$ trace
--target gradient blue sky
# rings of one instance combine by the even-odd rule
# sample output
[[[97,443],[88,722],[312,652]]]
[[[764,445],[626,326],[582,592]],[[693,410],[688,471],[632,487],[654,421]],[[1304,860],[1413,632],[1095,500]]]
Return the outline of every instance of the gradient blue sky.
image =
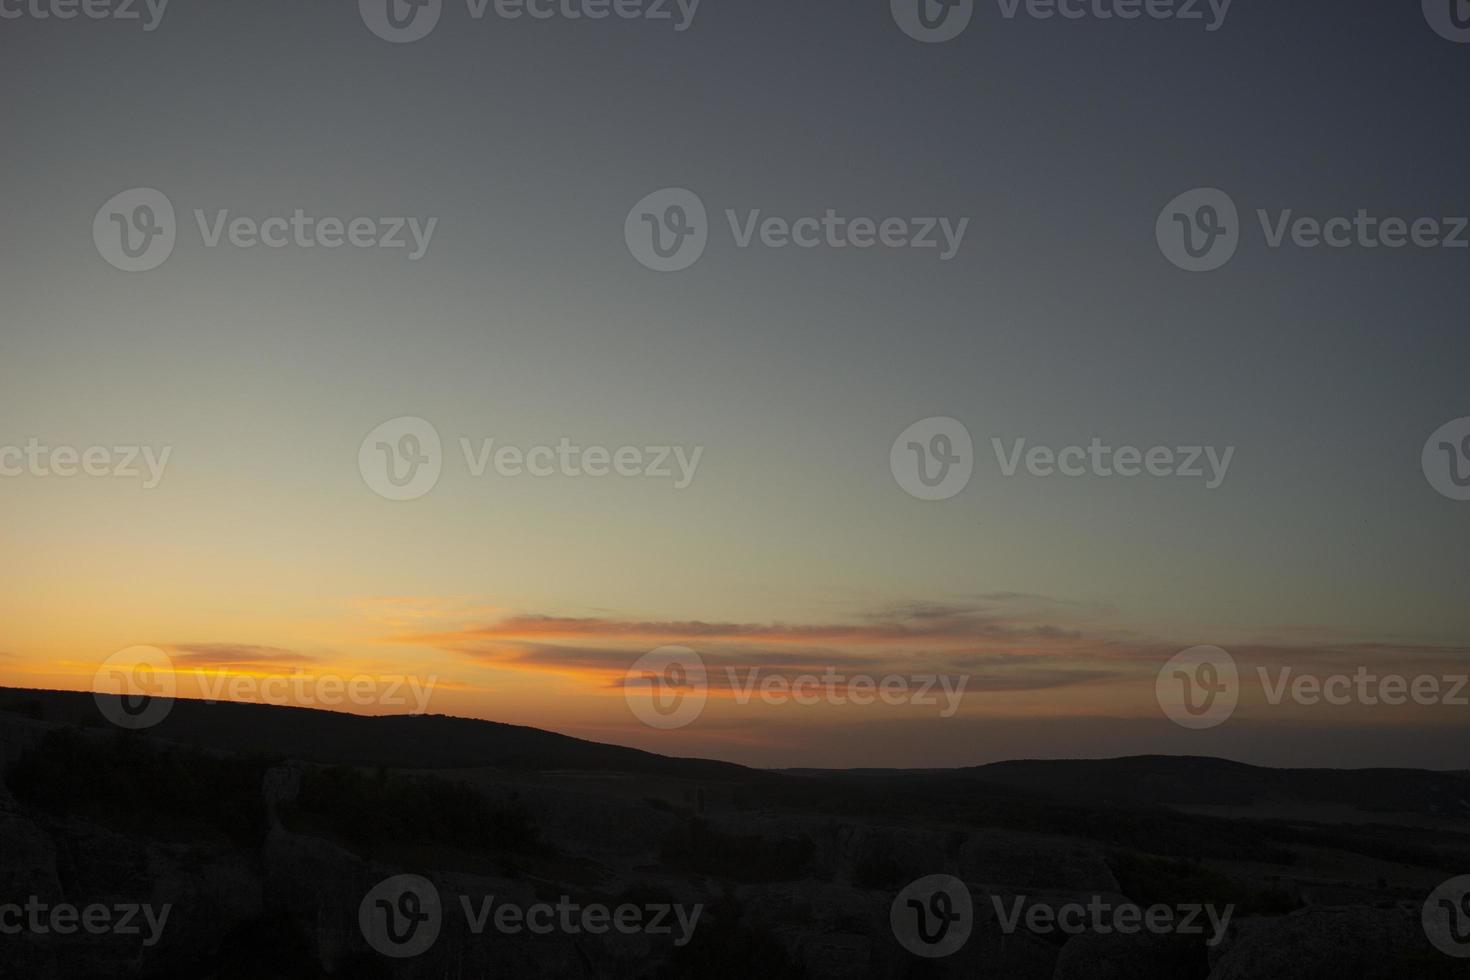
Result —
[[[1165,202],[1193,186],[1227,189],[1253,225],[1256,207],[1305,214],[1464,215],[1469,51],[1428,31],[1417,4],[1237,2],[1220,32],[1174,22],[1004,21],[990,4],[959,40],[922,46],[896,30],[885,3],[703,4],[689,32],[647,22],[472,22],[456,4],[423,42],[392,46],[367,33],[353,4],[270,3],[172,6],[155,33],[111,23],[0,21],[0,74],[7,82],[0,247],[0,442],[172,445],[169,477],[154,491],[115,481],[0,479],[6,565],[0,572],[0,641],[13,683],[87,687],[88,666],[132,643],[262,645],[354,665],[409,664],[462,686],[443,708],[656,748],[771,764],[927,764],[939,742],[944,765],[1009,756],[1216,749],[1255,761],[1289,761],[1275,730],[1182,741],[1143,700],[1153,660],[1199,642],[1264,650],[1261,662],[1311,661],[1322,644],[1374,644],[1373,662],[1462,664],[1470,630],[1470,509],[1433,493],[1418,464],[1427,434],[1470,411],[1467,251],[1269,250],[1256,230],[1224,270],[1190,276],[1159,255],[1153,225]],[[1080,647],[1026,650],[1064,673],[1131,651],[1124,674],[1144,685],[987,700],[965,724],[1013,726],[985,741],[920,719],[759,716],[759,736],[641,731],[617,698],[598,698],[556,671],[428,640],[535,615],[597,621],[574,641],[604,648],[615,623],[861,624],[917,602],[1078,633]],[[432,419],[454,455],[456,438],[705,447],[698,480],[686,491],[640,481],[470,479],[453,461],[429,498],[391,505],[366,490],[354,464],[359,441],[380,421],[404,414]],[[723,209],[971,218],[963,251],[950,263],[923,252],[735,249]],[[440,219],[429,254],[204,249],[191,225],[194,207],[264,217],[302,208],[316,215],[413,215]],[[1237,446],[1228,482],[1212,493],[1189,481],[1001,478],[988,449],[991,436],[1056,446],[1085,443]],[[888,471],[889,444],[912,421],[939,414],[964,420],[980,449],[975,479],[959,498],[930,504],[904,495]],[[629,207],[667,185],[700,193],[718,227],[703,260],[685,272],[658,276],[631,260],[621,234]],[[140,185],[166,192],[185,224],[176,253],[157,271],[127,275],[99,259],[88,230],[111,195]],[[1312,716],[1314,762],[1451,764],[1410,725],[1463,725],[1458,717],[1349,718]],[[901,724],[915,730],[881,751],[853,733]],[[383,606],[414,608],[419,631],[378,615]],[[879,651],[887,664],[925,653],[900,645]],[[1048,726],[1086,715],[1097,728]]]

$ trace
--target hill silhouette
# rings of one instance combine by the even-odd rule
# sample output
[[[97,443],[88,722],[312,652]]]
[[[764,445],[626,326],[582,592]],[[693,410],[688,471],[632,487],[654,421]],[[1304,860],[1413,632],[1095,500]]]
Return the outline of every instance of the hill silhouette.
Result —
[[[1214,758],[1150,756],[1105,760],[1013,761],[953,770],[756,770],[718,761],[672,758],[519,726],[440,716],[369,717],[299,708],[178,700],[162,723],[141,733],[111,727],[91,694],[0,688],[0,890],[79,901],[137,893],[175,906],[164,940],[141,952],[124,937],[27,936],[6,946],[0,977],[113,977],[123,961],[130,976],[157,978],[543,976],[832,978],[995,975],[1020,980],[1125,977],[1131,980],[1287,980],[1461,976],[1461,964],[1429,946],[1418,917],[1429,891],[1470,866],[1470,775],[1408,770],[1272,770]],[[387,960],[359,926],[359,908],[370,889],[404,874],[421,875],[446,895],[489,895],[523,904],[565,896],[580,902],[691,902],[706,915],[686,946],[623,935],[483,936],[448,916],[434,948],[412,959]],[[1229,908],[1233,919],[1212,944],[1199,935],[1125,936],[1012,926],[979,911],[1014,902]],[[904,888],[936,874],[954,877],[975,896],[974,935],[960,953],[918,969],[892,929],[891,908]]]
[[[367,716],[298,707],[175,699],[165,720],[147,730],[150,736],[230,752],[283,756],[313,762],[411,769],[445,769],[489,766],[529,770],[587,769],[693,777],[732,777],[751,772],[733,764],[708,760],[671,758],[635,749],[588,741],[535,728],[441,715]],[[95,727],[108,726],[91,693],[0,688],[0,710],[55,724]]]

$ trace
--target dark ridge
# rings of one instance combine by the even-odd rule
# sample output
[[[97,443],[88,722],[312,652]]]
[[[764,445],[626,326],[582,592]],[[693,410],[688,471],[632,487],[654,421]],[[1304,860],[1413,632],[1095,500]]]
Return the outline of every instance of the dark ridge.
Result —
[[[153,737],[230,753],[283,756],[312,762],[410,769],[438,769],[492,767],[521,770],[598,770],[709,779],[754,778],[760,773],[731,763],[708,760],[671,758],[635,749],[598,743],[528,727],[439,715],[364,716],[306,708],[176,699],[166,719],[146,731]],[[54,724],[87,727],[110,727],[91,693],[0,688],[0,711]]]

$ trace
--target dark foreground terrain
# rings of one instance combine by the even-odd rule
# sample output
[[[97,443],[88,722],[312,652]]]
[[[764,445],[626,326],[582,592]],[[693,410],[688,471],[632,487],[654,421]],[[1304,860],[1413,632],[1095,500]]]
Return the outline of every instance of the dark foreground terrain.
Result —
[[[718,762],[672,759],[519,727],[440,717],[368,718],[298,709],[178,701],[164,722],[142,735],[108,726],[91,695],[0,689],[0,978],[110,978],[813,977],[992,977],[1010,980],[1261,980],[1470,977],[1470,963],[1431,944],[1420,916],[1429,896],[1447,880],[1470,872],[1470,772],[1269,770],[1208,758],[1147,757],[1104,761],[1013,762],[954,771],[758,771]],[[1051,916],[1046,909],[1172,909],[1172,927],[1117,929],[1118,917]],[[941,874],[970,893],[969,913],[911,884]],[[628,909],[626,920],[566,919],[558,907]],[[537,904],[556,910],[552,928],[529,929]],[[1449,936],[1470,943],[1456,908]]]

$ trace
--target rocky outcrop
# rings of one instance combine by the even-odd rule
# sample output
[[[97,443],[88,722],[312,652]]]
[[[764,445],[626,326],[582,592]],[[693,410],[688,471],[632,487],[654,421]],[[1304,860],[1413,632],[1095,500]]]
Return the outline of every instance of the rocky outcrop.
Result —
[[[1408,910],[1349,907],[1304,909],[1288,916],[1246,919],[1237,924],[1216,957],[1208,980],[1321,980],[1325,978],[1351,978],[1355,980],[1436,980],[1467,976],[1466,962],[1448,957],[1429,946],[1417,916]]]
[[[1056,892],[1079,895],[1119,893],[1119,886],[1101,851],[1075,839],[989,831],[969,835],[959,851],[959,875],[967,880],[995,888],[1021,893]]]
[[[5,963],[15,977],[80,976],[132,976],[183,970],[213,956],[233,930],[261,913],[261,885],[254,857],[247,852],[167,843],[119,834],[86,821],[71,819],[31,819],[14,810],[0,809],[0,887],[7,903],[36,905],[44,923],[57,907],[106,907],[111,922],[121,924],[127,914],[131,925],[96,933],[80,927],[68,933],[27,928],[7,942]],[[121,912],[127,906],[150,908],[159,927],[156,933],[145,912]]]
[[[1205,980],[1210,970],[1205,944],[1201,938],[1141,933],[1130,934],[1082,934],[1071,937],[1060,950],[1052,980]]]

